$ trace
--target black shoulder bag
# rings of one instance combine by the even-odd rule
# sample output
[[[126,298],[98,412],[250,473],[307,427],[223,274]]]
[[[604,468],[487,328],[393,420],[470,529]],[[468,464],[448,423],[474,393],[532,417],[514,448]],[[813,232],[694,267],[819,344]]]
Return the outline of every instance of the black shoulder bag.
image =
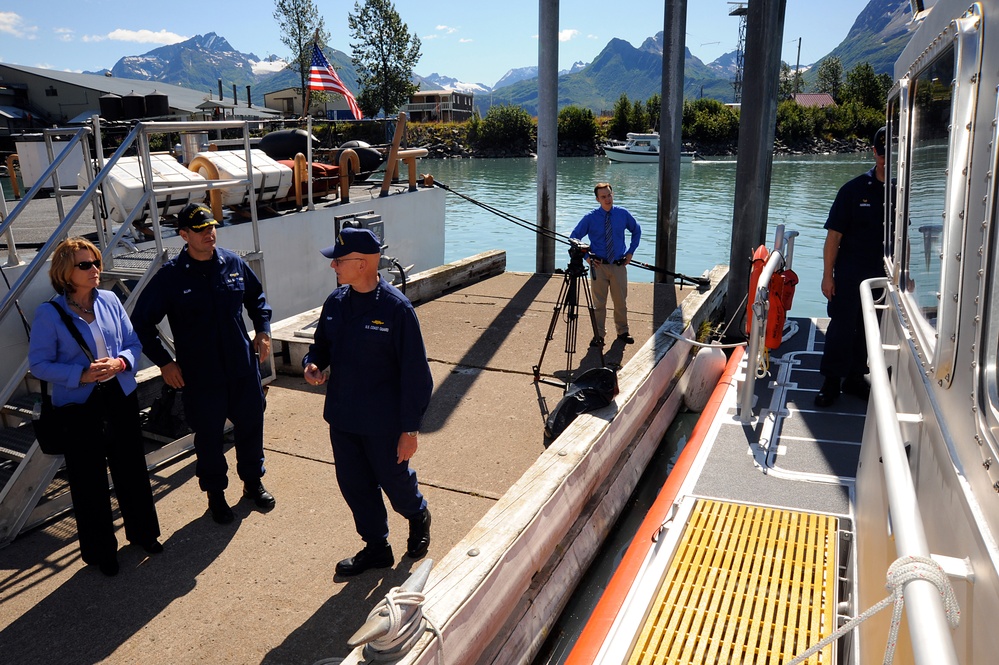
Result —
[[[69,404],[57,407],[52,404],[46,381],[41,381],[41,393],[40,406],[32,422],[37,440],[43,453],[51,455],[64,455],[68,441],[74,432],[78,432],[81,424],[93,420],[93,415],[86,404]],[[57,311],[90,362],[94,363],[94,358],[82,336],[64,309],[54,301],[48,301]],[[99,383],[94,389],[99,389]]]

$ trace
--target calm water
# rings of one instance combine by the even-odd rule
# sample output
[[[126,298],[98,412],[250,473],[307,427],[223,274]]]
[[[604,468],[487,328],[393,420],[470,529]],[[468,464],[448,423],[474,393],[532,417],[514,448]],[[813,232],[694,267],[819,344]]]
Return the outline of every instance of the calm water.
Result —
[[[799,231],[792,262],[800,279],[791,313],[801,316],[825,316],[825,301],[820,291],[822,264],[821,255],[825,232],[822,227],[835,194],[843,183],[869,169],[873,162],[867,154],[780,158],[774,161],[768,236],[771,243],[777,223]],[[681,165],[679,216],[676,265],[679,272],[696,276],[718,264],[728,264],[733,211],[736,162],[732,159],[715,159]],[[612,163],[604,157],[559,159],[558,166],[556,230],[567,236],[583,213],[597,206],[591,189],[598,180],[613,183],[616,204],[628,208],[643,227],[642,241],[635,259],[654,265],[657,192],[656,165]],[[422,166],[454,190],[535,224],[536,220],[536,162],[532,159],[437,160]],[[445,259],[451,261],[494,248],[506,250],[508,270],[532,272],[535,268],[535,234],[450,194],[447,200]],[[653,272],[632,266],[628,278],[633,281],[653,281]],[[563,268],[568,259],[560,242],[555,266]]]

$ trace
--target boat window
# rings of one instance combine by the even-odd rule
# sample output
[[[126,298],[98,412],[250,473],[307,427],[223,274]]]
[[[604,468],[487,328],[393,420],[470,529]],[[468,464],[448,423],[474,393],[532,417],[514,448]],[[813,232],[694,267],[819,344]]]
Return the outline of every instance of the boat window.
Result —
[[[954,49],[950,48],[919,74],[918,78],[912,83],[911,127],[909,145],[908,191],[905,272],[900,288],[908,293],[914,301],[916,310],[930,326],[936,329],[940,301],[943,228],[947,175],[947,157],[952,107],[954,67]]]
[[[896,240],[896,203],[899,199],[897,190],[899,182],[899,153],[900,115],[900,98],[897,92],[888,102],[888,115],[886,145],[887,149],[885,170],[886,176],[886,198],[884,231],[885,235],[884,244],[885,255],[889,266],[889,274],[894,274],[894,264],[893,260]]]

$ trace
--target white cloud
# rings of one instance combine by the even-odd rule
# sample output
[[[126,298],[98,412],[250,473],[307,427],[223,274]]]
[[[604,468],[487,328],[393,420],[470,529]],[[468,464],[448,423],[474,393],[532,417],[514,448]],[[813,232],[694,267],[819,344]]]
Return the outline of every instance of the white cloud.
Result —
[[[424,41],[436,39],[440,36],[435,34],[432,34],[421,37],[421,40]]]
[[[149,30],[134,30],[116,29],[104,35],[86,35],[81,40],[85,42],[99,42],[107,40],[139,43],[168,45],[184,41],[189,38],[164,30],[154,32]]]
[[[435,29],[438,31],[443,32],[447,34],[451,34],[457,31],[457,28],[444,25],[437,25]]]
[[[558,37],[559,42],[567,42],[580,34],[578,30],[573,29],[559,30]]]
[[[596,40],[600,38],[597,35],[593,34],[588,34],[586,38],[592,40]]]
[[[23,18],[19,15],[13,12],[0,12],[0,32],[24,39],[36,39],[38,30],[37,26],[30,26],[25,24]]]
[[[460,40],[459,38],[459,43],[469,43],[473,42],[473,40],[469,38],[461,38]]]
[[[53,30],[56,34],[59,40],[65,42],[72,42],[74,39],[75,30],[68,28],[54,28]]]

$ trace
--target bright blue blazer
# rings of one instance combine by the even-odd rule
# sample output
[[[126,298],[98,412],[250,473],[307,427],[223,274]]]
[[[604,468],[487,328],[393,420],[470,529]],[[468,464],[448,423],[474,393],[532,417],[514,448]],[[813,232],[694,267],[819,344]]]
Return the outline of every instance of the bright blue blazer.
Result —
[[[32,375],[51,384],[52,402],[54,406],[86,402],[95,387],[94,383],[80,384],[80,377],[89,366],[88,359],[54,307],[46,302],[37,307],[31,330],[28,358]],[[127,370],[118,374],[113,378],[119,381],[125,394],[131,394],[136,388],[135,374],[137,361],[141,352],[141,344],[118,297],[113,292],[97,289],[94,305],[94,313],[110,358],[122,357],[128,366]],[[67,312],[95,358],[99,357],[92,332],[88,323],[71,311],[63,295],[58,295],[53,300]]]

